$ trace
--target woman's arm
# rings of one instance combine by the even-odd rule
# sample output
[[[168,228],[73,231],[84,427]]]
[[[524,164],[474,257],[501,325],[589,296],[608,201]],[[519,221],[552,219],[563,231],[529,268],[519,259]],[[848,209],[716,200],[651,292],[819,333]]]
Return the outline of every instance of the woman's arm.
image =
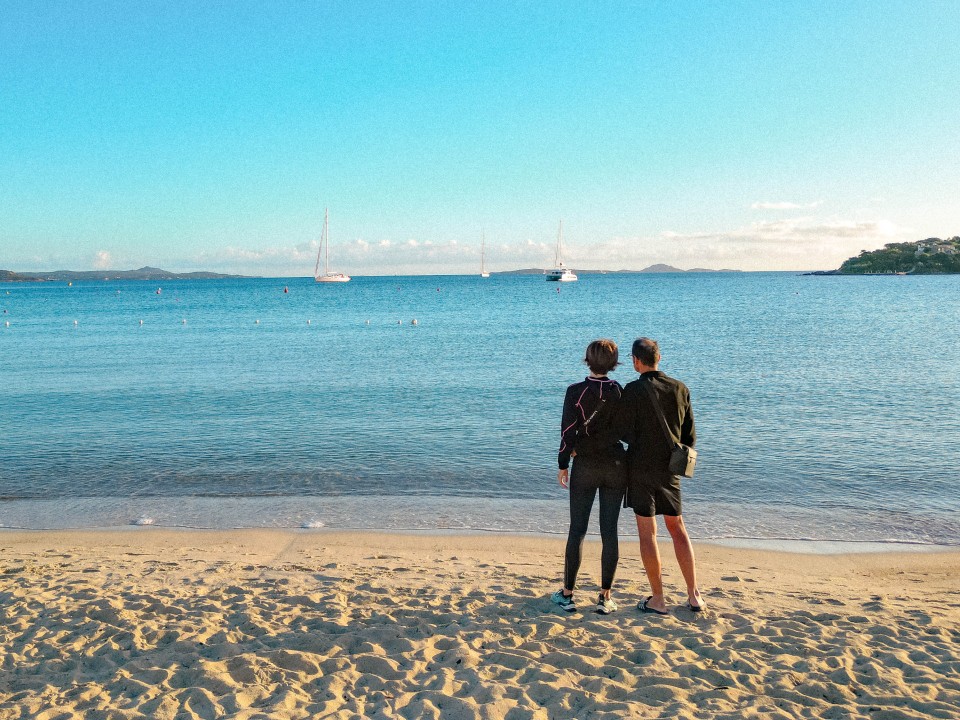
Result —
[[[564,401],[561,423],[561,441],[558,456],[558,466],[562,471],[569,468],[570,459],[574,451],[577,435],[581,421],[580,411],[577,405],[579,390],[577,385],[572,385],[567,389]]]

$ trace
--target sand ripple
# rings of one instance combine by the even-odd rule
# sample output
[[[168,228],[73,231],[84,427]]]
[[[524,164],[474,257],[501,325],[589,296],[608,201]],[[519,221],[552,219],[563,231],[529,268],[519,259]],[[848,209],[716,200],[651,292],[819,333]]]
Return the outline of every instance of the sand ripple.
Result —
[[[872,718],[876,720],[959,717],[960,701],[960,598],[957,555],[813,559],[716,549],[702,552],[705,596],[711,609],[700,617],[675,605],[669,618],[643,616],[631,608],[643,591],[639,560],[627,557],[620,571],[622,611],[608,618],[588,612],[559,614],[548,599],[558,580],[562,542],[522,539],[349,536],[318,533],[170,533],[148,530],[122,534],[0,535],[0,718],[393,718],[687,718]],[[585,564],[597,566],[594,546]]]

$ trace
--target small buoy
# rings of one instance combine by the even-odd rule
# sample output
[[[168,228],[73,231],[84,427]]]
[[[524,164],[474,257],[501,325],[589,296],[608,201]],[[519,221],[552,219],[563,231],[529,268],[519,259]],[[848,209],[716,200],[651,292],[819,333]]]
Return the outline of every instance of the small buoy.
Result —
[[[160,295],[162,291],[162,288],[158,287],[155,294]]]
[[[441,290],[439,287],[435,290],[438,292],[442,291]]]
[[[417,319],[413,319],[411,322],[411,324],[415,326],[418,325],[418,321]]]
[[[402,325],[402,320],[398,320],[397,323],[398,325]]]
[[[283,291],[284,293],[288,293],[288,287],[286,286],[284,286],[284,290]]]
[[[139,320],[139,324],[141,327],[144,323],[144,322],[141,318],[141,320]]]
[[[68,287],[72,287],[72,282],[68,282]]]
[[[187,320],[184,318],[181,320],[181,324],[185,325],[186,323],[187,325]]]
[[[311,321],[312,322],[309,318],[306,322],[307,325],[311,325]]]
[[[365,324],[368,325],[370,324],[370,320],[369,319],[365,321]]]
[[[74,320],[73,323],[74,326],[78,326],[78,321],[76,320]]]
[[[260,320],[258,319],[256,319],[255,322],[255,324],[260,324]]]
[[[10,322],[8,321],[5,322],[5,327],[9,328],[10,326]]]
[[[560,294],[560,288],[559,285],[556,289],[557,294]]]

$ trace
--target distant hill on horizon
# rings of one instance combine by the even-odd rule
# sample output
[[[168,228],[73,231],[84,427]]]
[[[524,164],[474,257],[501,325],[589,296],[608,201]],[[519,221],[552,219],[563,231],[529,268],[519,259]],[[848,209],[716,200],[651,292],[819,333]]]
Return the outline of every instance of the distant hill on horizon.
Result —
[[[250,276],[223,274],[203,271],[184,273],[176,273],[148,266],[133,270],[107,270],[79,271],[63,270],[47,272],[29,272],[19,273],[7,270],[0,270],[0,282],[88,281],[119,280],[171,280],[245,278]]]
[[[693,268],[689,270],[685,270],[661,263],[652,265],[640,270],[619,269],[615,270],[581,269],[575,269],[576,274],[626,274],[649,273],[683,273],[744,272],[740,270],[728,269],[715,270],[706,268]],[[504,275],[541,275],[547,271],[541,268],[525,268],[516,270],[495,272],[491,274]]]
[[[135,270],[98,270],[82,271],[64,270],[41,272],[17,272],[9,270],[0,270],[0,283],[9,282],[56,282],[144,280],[156,281],[210,279],[243,279],[256,278],[261,276],[237,275],[201,271],[181,273],[146,266]],[[685,270],[665,264],[655,264],[640,270],[619,269],[615,270],[587,269],[576,269],[579,275],[661,273],[738,273],[742,270],[697,268]],[[525,268],[515,270],[492,272],[493,275],[543,275],[546,271],[541,268]]]

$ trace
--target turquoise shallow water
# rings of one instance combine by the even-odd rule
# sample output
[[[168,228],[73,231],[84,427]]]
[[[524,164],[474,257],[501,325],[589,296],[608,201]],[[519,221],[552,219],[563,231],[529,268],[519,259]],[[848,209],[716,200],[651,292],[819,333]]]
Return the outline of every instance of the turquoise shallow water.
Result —
[[[698,427],[700,466],[685,488],[686,518],[696,536],[960,543],[960,284],[956,277],[809,277],[780,273],[588,275],[559,289],[536,276],[357,278],[347,285],[317,285],[311,278],[185,281],[156,284],[135,282],[0,284],[2,381],[0,385],[0,524],[9,527],[93,527],[142,522],[208,527],[313,525],[395,529],[479,529],[564,532],[566,499],[555,483],[555,456],[564,387],[584,376],[582,349],[595,337],[612,337],[625,349],[641,333],[661,340],[664,370],[690,385]],[[627,364],[613,374],[623,383],[635,377]]]

